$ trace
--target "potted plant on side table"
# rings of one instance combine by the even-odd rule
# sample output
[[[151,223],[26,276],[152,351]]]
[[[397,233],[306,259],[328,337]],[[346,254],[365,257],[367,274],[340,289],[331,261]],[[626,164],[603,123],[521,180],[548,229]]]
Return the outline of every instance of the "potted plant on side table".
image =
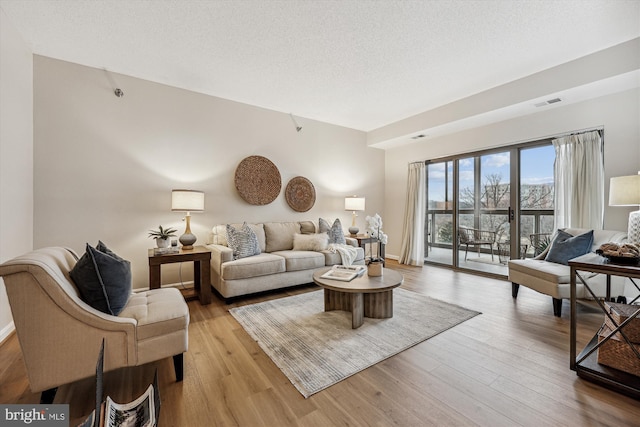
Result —
[[[177,230],[172,228],[163,228],[160,224],[157,230],[149,230],[148,237],[155,239],[158,248],[167,248],[171,246],[171,242],[170,238],[176,236]]]

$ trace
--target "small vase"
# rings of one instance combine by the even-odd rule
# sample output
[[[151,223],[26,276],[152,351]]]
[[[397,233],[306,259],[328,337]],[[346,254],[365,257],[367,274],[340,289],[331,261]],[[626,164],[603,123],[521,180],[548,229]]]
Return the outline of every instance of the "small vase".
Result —
[[[156,238],[156,243],[158,248],[167,248],[171,246],[171,242],[170,238],[160,239],[162,238]]]
[[[368,264],[368,273],[367,271],[368,276],[375,277],[384,275],[383,274],[383,265],[382,261],[373,261]]]

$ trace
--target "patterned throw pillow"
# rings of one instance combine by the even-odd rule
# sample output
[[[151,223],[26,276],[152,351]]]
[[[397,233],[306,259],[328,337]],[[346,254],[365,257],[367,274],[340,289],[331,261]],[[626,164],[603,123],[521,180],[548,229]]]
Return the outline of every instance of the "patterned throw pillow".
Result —
[[[261,252],[257,237],[254,231],[244,222],[242,226],[238,229],[229,224],[226,225],[227,237],[229,248],[231,248],[233,252],[233,256],[234,260],[252,256],[260,254]]]
[[[330,227],[329,223],[325,220],[319,217],[319,233],[327,233],[329,237],[329,244],[346,244],[346,242],[344,234],[340,220],[338,217]]]

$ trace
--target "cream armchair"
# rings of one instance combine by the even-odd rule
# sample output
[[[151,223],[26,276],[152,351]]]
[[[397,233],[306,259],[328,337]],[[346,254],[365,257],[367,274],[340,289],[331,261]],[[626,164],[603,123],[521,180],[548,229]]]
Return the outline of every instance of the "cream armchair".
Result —
[[[135,366],[172,356],[177,380],[181,382],[183,375],[183,354],[188,348],[189,311],[183,297],[177,289],[157,289],[132,294],[122,312],[116,317],[94,309],[80,299],[79,294],[69,274],[79,257],[72,251],[58,246],[32,251],[0,265],[0,274],[4,281],[32,392],[42,392],[41,403],[52,403],[58,386],[95,375],[97,357],[103,338],[105,342],[104,370],[108,371],[123,367]]]

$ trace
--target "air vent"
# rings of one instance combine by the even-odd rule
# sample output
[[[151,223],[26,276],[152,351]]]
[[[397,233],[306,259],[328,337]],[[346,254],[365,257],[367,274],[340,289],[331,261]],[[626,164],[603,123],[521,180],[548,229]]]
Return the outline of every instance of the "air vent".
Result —
[[[422,134],[417,135],[410,138],[414,140],[423,138],[427,136],[428,135]]]
[[[554,98],[538,103],[534,104],[535,107],[541,107],[552,104],[557,103],[562,101],[562,99],[560,98]]]

